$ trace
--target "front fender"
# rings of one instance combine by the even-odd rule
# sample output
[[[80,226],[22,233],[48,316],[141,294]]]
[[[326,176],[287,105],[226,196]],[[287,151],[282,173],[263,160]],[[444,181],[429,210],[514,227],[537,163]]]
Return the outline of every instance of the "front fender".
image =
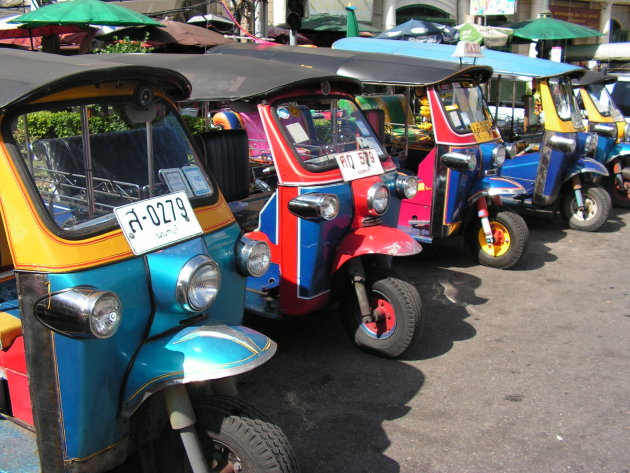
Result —
[[[524,194],[526,191],[522,185],[511,179],[493,176],[487,176],[477,181],[473,187],[470,195],[467,200],[468,204],[471,204],[477,201],[481,196],[503,196],[501,195],[514,196]]]
[[[402,231],[395,228],[380,226],[374,226],[372,227],[364,227],[358,228],[345,235],[340,244],[332,267],[332,272],[336,272],[345,262],[354,257],[366,254],[380,254],[394,256],[406,256],[419,253],[422,249],[421,245],[414,239]]]
[[[622,142],[615,145],[611,150],[606,159],[606,163],[607,163],[617,158],[622,156],[626,156],[630,157],[630,142]]]
[[[208,321],[203,321],[197,325],[189,326],[173,334],[169,334],[146,342],[141,348],[134,361],[125,386],[122,416],[129,416],[150,396],[171,385],[222,378],[247,372],[264,363],[274,355],[277,345],[265,335],[242,326],[228,326],[220,322],[202,323]]]
[[[590,173],[599,174],[605,176],[609,175],[608,171],[605,166],[601,163],[591,158],[579,158],[568,168],[563,178],[564,183],[569,180],[574,176],[581,173]]]

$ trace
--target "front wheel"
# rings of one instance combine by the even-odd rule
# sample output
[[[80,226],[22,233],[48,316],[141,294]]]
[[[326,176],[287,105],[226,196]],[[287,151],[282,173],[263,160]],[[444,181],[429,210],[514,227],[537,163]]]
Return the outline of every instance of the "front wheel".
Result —
[[[367,276],[366,287],[371,310],[375,320],[371,321],[364,321],[361,315],[355,289],[351,285],[347,287],[341,300],[342,308],[342,319],[346,329],[358,347],[381,356],[392,358],[401,355],[417,338],[421,329],[421,299],[417,289],[411,284],[389,270],[380,269],[371,271]]]
[[[471,228],[470,237],[471,250],[477,257],[480,264],[499,269],[506,269],[510,268],[520,261],[525,254],[528,242],[528,227],[523,218],[515,212],[503,209],[498,211],[493,209],[489,216],[490,225],[493,237],[493,244],[487,243],[480,219],[476,219]]]
[[[610,195],[601,187],[582,187],[582,193],[584,204],[584,211],[578,209],[574,191],[570,187],[565,191],[560,204],[561,216],[565,222],[571,229],[590,232],[598,229],[605,223],[608,218],[612,204]]]
[[[197,432],[211,473],[299,473],[299,467],[291,447],[282,430],[256,409],[240,400],[229,396],[212,396],[194,404],[194,408],[197,419]],[[192,471],[183,446],[176,431],[168,428],[162,437],[159,449],[158,469],[160,473],[188,473]]]
[[[616,179],[614,175],[612,175],[605,178],[606,189],[611,197],[612,204],[617,207],[626,209],[630,208],[630,181],[624,176],[623,183],[623,187],[621,187],[619,182]]]

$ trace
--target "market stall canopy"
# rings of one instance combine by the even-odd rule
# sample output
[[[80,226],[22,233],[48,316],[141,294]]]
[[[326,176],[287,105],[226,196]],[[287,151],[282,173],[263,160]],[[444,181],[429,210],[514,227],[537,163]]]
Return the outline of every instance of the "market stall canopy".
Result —
[[[10,104],[16,104],[24,100],[37,98],[40,93],[50,93],[55,90],[59,90],[70,85],[77,86],[103,81],[123,79],[138,79],[167,84],[171,87],[168,91],[176,99],[185,99],[190,91],[190,84],[181,74],[164,68],[157,64],[155,68],[123,64],[108,63],[94,60],[95,57],[108,55],[80,56],[68,56],[4,49],[0,48],[0,109]]]
[[[580,77],[586,70],[577,66],[510,53],[483,48],[481,57],[474,58],[476,64],[486,65],[494,69],[495,74],[530,77],[552,77],[566,75],[573,77]],[[372,52],[429,59],[459,64],[460,58],[452,56],[456,47],[451,45],[424,43],[414,43],[365,38],[344,38],[334,43],[333,48],[339,49],[363,52]]]
[[[513,29],[490,26],[485,26],[473,23],[464,23],[455,27],[459,32],[459,40],[462,41],[474,42],[480,44],[484,44],[489,47],[501,47],[506,45],[513,33]]]
[[[94,56],[98,61],[150,66],[161,66],[181,73],[191,82],[192,90],[190,97],[191,101],[207,100],[212,101],[222,101],[245,100],[257,97],[264,97],[285,90],[308,84],[320,84],[325,81],[333,82],[341,88],[355,94],[360,92],[360,83],[354,79],[338,76],[329,72],[311,68],[283,64],[273,61],[218,54],[100,54]]]
[[[115,4],[98,0],[71,0],[47,5],[13,19],[10,23],[20,24],[24,28],[32,28],[50,25],[77,25],[86,27],[90,25],[129,26],[151,25],[160,27],[160,23],[146,16]]]
[[[323,48],[297,48],[289,46],[262,46],[235,43],[214,48],[205,55],[236,56],[263,59],[267,61],[276,61],[283,65],[295,65],[317,69],[344,76],[352,77],[366,83],[372,83],[396,85],[429,85],[453,78],[474,79],[480,81],[487,80],[492,74],[492,69],[484,66],[463,66],[418,58],[407,58],[399,56],[369,53],[361,53]]]
[[[452,27],[428,21],[411,19],[405,22],[379,34],[375,37],[380,39],[409,40],[422,42],[439,43],[443,42],[450,43],[457,41],[457,31]]]
[[[580,38],[598,36],[603,36],[601,32],[584,26],[548,17],[541,17],[534,19],[529,19],[506,25],[514,31],[514,36],[532,40],[558,40]]]
[[[0,19],[0,39],[21,38],[27,38],[43,36],[50,36],[56,34],[74,33],[86,31],[77,25],[47,25],[34,28],[22,28],[21,25],[17,25],[9,22],[20,16],[18,15]]]
[[[588,44],[570,45],[566,48],[565,55],[566,60],[576,61],[577,60],[596,60],[604,62],[611,61],[630,62],[630,42],[622,42],[620,43]]]
[[[160,43],[173,44],[178,44],[184,46],[194,46],[207,47],[230,43],[234,41],[220,34],[202,27],[171,20],[159,20],[161,27],[151,26],[143,26],[123,28],[107,34],[106,37],[111,37],[115,36],[119,38],[126,37],[133,40],[144,40],[148,34],[148,40]]]

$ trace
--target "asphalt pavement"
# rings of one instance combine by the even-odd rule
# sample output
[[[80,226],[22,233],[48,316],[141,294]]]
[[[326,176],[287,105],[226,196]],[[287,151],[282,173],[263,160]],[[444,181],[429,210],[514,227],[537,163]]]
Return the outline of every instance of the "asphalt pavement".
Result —
[[[280,425],[288,436],[299,459],[302,473],[630,473],[630,211],[614,210],[608,223],[594,234],[568,230],[550,213],[529,213],[525,216],[530,229],[530,244],[525,259],[511,270],[501,271],[477,265],[473,258],[455,243],[428,247],[418,256],[396,260],[395,266],[419,288],[423,299],[424,329],[418,341],[401,359],[389,360],[366,354],[354,347],[342,328],[336,308],[287,322],[249,321],[278,342],[279,352],[270,362],[240,378],[240,396],[254,404]]]

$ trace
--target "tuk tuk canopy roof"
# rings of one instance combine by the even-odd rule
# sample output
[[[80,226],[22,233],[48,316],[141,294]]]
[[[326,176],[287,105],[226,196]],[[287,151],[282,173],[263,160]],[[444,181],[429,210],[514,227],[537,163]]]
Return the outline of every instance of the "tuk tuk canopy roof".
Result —
[[[472,58],[463,58],[464,64],[469,63],[474,59],[476,65],[484,65],[492,67],[495,75],[522,76],[532,78],[546,78],[567,75],[573,78],[579,77],[584,73],[585,69],[565,63],[558,63],[553,61],[504,52],[497,51],[484,48],[482,52],[482,57]],[[453,56],[456,46],[450,45],[427,43],[419,43],[383,40],[368,38],[344,38],[334,43],[332,48],[364,52],[375,52],[429,59],[459,64],[460,59]]]
[[[573,80],[573,85],[577,87],[587,86],[593,84],[610,84],[614,83],[619,79],[615,76],[611,75],[601,72],[597,71],[592,71],[588,70],[581,78]]]
[[[413,86],[434,84],[451,79],[472,79],[482,82],[490,78],[493,72],[490,67],[454,64],[417,57],[404,57],[385,54],[345,51],[326,48],[302,48],[290,46],[257,45],[234,43],[212,48],[206,55],[244,56],[276,61],[280,63],[315,68],[337,74],[352,77],[366,83]],[[381,41],[397,43],[391,40]]]
[[[160,84],[176,100],[181,100],[187,97],[190,92],[190,84],[183,75],[163,68],[151,68],[143,66],[131,66],[124,64],[107,64],[100,61],[94,61],[91,56],[81,56],[77,59],[53,54],[5,49],[0,49],[0,108],[14,105],[72,86],[78,86],[114,80],[136,79]]]
[[[191,82],[192,90],[189,99],[193,101],[198,100],[221,101],[245,100],[257,97],[265,97],[280,91],[305,85],[318,85],[325,80],[345,90],[355,94],[361,91],[361,84],[355,79],[338,76],[329,72],[311,68],[290,65],[260,59],[214,54],[168,54],[155,53],[151,54],[98,54],[97,61],[111,61],[120,63],[149,66],[159,66],[177,71],[185,76]]]

